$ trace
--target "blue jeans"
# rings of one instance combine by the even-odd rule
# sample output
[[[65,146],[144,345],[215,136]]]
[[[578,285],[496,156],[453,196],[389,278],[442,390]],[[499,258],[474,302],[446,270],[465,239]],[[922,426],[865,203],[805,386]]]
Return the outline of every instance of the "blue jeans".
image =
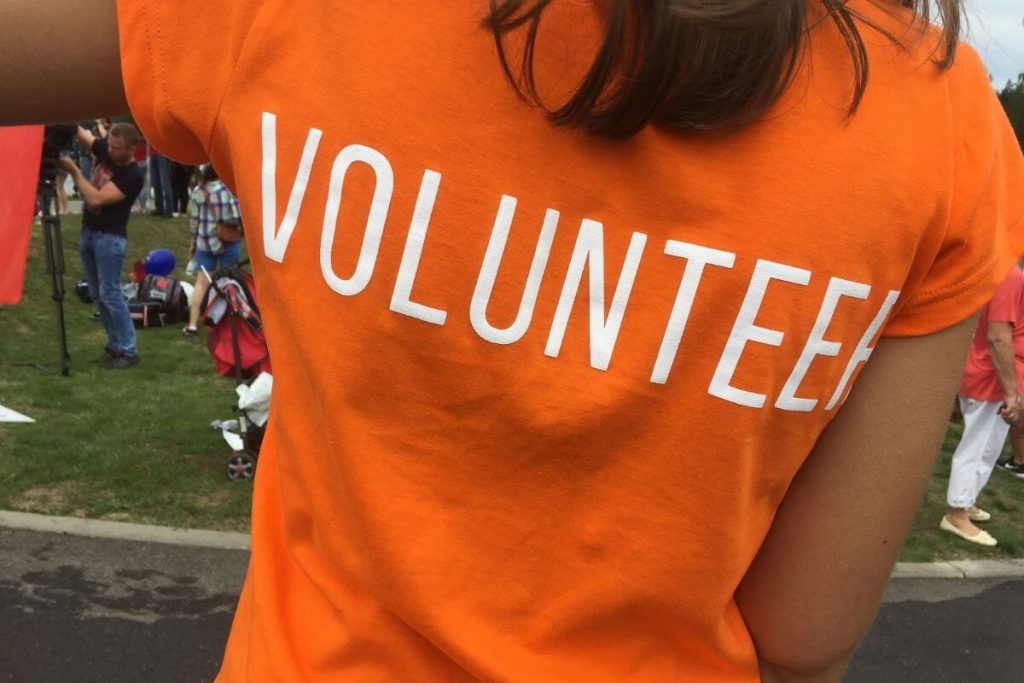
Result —
[[[78,160],[80,169],[86,179],[91,181],[92,171],[92,157],[90,153],[86,152],[79,156]]]
[[[90,295],[94,300],[99,302],[100,318],[108,336],[107,349],[112,352],[127,355],[136,355],[136,336],[130,313],[121,290],[121,275],[125,258],[127,239],[119,235],[91,230],[83,227],[80,237],[79,250]]]
[[[164,216],[171,216],[174,211],[173,187],[170,174],[171,164],[169,159],[160,154],[153,152],[150,157],[150,183],[153,188],[156,212]]]

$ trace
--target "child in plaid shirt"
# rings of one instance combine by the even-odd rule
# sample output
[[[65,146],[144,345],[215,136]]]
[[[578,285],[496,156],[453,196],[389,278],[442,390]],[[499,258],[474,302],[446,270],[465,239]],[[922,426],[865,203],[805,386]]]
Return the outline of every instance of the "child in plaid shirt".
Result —
[[[190,247],[189,254],[199,271],[196,275],[195,289],[191,298],[189,323],[182,330],[187,335],[196,335],[201,303],[210,285],[210,275],[217,270],[236,264],[240,261],[241,245],[240,240],[229,241],[227,233],[238,231],[218,229],[218,225],[239,228],[241,224],[240,209],[236,199],[222,182],[213,166],[209,164],[202,169],[200,184],[193,190],[189,201]]]

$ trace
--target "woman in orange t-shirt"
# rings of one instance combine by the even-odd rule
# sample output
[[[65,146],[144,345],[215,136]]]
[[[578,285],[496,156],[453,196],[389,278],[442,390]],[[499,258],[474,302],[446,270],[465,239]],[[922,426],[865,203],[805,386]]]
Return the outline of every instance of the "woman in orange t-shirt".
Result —
[[[945,29],[931,28],[926,0],[548,1],[327,2],[99,0],[86,4],[35,0],[4,13],[0,121],[14,123],[131,110],[148,139],[181,162],[212,160],[241,204],[275,372],[274,404],[255,482],[251,559],[220,676],[220,681],[837,681],[871,620],[934,461],[977,311],[1022,252],[1024,161],[977,54],[957,42],[961,3],[940,1]],[[35,48],[37,28],[76,48],[74,58]]]

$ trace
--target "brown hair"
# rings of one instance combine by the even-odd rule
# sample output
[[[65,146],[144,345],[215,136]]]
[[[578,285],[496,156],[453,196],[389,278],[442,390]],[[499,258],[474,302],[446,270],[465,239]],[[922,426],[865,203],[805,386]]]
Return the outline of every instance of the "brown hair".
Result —
[[[140,141],[140,134],[138,130],[133,124],[125,122],[120,122],[113,125],[110,129],[108,135],[122,140],[130,147],[135,146]]]
[[[490,11],[482,24],[494,33],[499,58],[506,75],[522,99],[543,108],[554,125],[576,127],[607,138],[628,138],[649,123],[681,130],[694,131],[740,126],[759,118],[780,98],[795,74],[809,30],[827,17],[838,29],[851,55],[854,84],[849,113],[854,115],[867,85],[869,70],[867,51],[857,22],[879,30],[898,45],[901,39],[847,7],[846,0],[605,0],[605,33],[595,59],[575,92],[555,110],[547,107],[538,95],[533,59],[541,16],[552,0],[490,0]],[[942,69],[952,64],[963,21],[963,0],[874,0],[892,14],[908,9],[912,17],[908,29],[916,25],[923,37],[934,18],[942,21],[942,38],[932,56]],[[518,73],[512,67],[504,41],[507,35],[523,26],[526,32]]]
[[[220,180],[219,175],[211,162],[202,166],[200,172],[200,183],[204,185],[211,182]]]

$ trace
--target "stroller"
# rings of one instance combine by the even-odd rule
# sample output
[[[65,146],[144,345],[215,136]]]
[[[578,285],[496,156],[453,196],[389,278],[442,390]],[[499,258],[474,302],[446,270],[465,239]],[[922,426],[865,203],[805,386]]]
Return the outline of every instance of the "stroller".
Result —
[[[232,451],[226,470],[228,480],[237,481],[253,479],[269,410],[270,388],[272,383],[270,362],[252,276],[241,268],[244,263],[217,270],[209,276],[212,284],[202,308],[202,319],[208,327],[206,343],[219,375],[234,377],[239,400],[237,420],[215,421],[210,425],[221,432]],[[250,384],[245,383],[253,377],[257,378]]]

